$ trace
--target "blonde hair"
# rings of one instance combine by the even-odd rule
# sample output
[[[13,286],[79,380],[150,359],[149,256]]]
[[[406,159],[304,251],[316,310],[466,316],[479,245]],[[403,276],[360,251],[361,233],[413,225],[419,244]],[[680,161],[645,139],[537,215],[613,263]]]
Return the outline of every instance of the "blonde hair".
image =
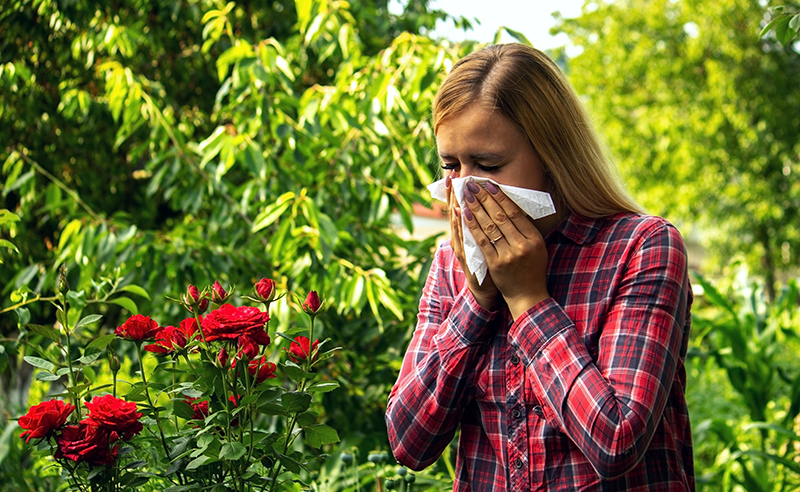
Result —
[[[643,213],[642,208],[626,193],[614,166],[592,126],[589,117],[574,91],[557,65],[541,51],[521,44],[503,44],[490,46],[468,55],[455,64],[436,95],[433,110],[434,133],[443,121],[477,102],[486,104],[506,117],[522,131],[541,161],[555,204],[587,217],[601,217],[620,212]]]

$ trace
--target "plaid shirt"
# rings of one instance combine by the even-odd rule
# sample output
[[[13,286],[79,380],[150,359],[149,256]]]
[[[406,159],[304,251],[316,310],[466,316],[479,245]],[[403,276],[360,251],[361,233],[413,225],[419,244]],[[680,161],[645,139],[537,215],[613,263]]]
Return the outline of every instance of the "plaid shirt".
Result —
[[[390,393],[386,417],[390,442],[397,461],[417,471],[434,463],[460,428],[454,491],[577,491],[581,490],[670,491],[695,490],[690,423],[685,398],[685,358],[689,336],[691,295],[683,240],[677,230],[662,218],[627,214],[591,219],[572,214],[545,237],[548,249],[548,289],[552,296],[513,321],[507,308],[491,313],[478,305],[467,286],[464,275],[448,242],[438,249],[420,303],[417,328],[404,359],[399,379]]]

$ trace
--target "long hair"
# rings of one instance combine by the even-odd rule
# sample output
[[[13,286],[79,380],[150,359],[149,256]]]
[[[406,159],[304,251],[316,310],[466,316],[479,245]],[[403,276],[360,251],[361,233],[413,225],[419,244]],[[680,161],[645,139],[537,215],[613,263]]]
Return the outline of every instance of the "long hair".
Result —
[[[522,131],[542,163],[545,176],[556,204],[587,217],[601,217],[620,212],[642,213],[643,209],[627,194],[612,162],[591,124],[589,117],[574,91],[557,65],[541,51],[521,44],[503,44],[486,47],[463,58],[455,64],[436,95],[433,110],[434,133],[443,121],[476,103],[486,104],[506,117]]]

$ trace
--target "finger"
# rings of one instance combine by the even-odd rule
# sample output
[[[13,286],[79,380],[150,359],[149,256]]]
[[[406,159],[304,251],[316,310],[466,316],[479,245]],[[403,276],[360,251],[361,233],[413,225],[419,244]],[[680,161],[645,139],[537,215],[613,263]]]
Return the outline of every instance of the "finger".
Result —
[[[482,210],[475,214],[489,237],[493,239],[501,234],[510,242],[518,239],[525,240],[538,236],[538,231],[529,219],[527,214],[497,186],[490,182],[485,182],[485,189],[475,185],[470,187],[476,200],[480,205]]]
[[[461,256],[460,252],[462,248],[461,233],[461,224],[460,215],[458,211],[457,203],[454,197],[451,177],[449,174],[446,178],[445,184],[447,191],[448,219],[449,217],[451,232],[451,246],[457,257]]]
[[[493,223],[491,219],[486,213],[470,189],[465,189],[466,208],[462,211],[466,220],[468,227],[481,250],[487,255],[492,253],[496,254],[495,245],[503,236],[498,227]]]

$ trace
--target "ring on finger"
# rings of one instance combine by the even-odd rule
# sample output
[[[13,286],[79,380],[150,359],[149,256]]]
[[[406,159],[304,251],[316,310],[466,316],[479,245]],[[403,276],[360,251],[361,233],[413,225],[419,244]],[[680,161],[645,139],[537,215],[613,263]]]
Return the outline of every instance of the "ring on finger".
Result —
[[[494,239],[490,240],[490,244],[494,245],[496,242],[504,238],[505,237],[501,234],[500,236]]]

